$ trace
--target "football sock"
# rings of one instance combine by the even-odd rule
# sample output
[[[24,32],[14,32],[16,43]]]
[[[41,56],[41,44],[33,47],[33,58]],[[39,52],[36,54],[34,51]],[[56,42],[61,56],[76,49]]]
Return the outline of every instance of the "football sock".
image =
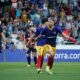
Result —
[[[42,68],[43,62],[44,57],[42,56],[40,68]]]
[[[39,55],[37,61],[37,68],[40,69],[42,68],[43,60],[43,56],[41,55]]]
[[[51,69],[53,64],[53,56],[49,56],[48,59],[47,67],[48,65],[50,70]]]
[[[31,59],[30,56],[27,56],[28,65],[29,64],[31,63]]]
[[[37,57],[35,55],[34,58],[34,62],[36,66],[37,61]]]
[[[50,68],[51,70],[53,65],[54,59],[53,61],[53,56],[51,56],[51,59]]]

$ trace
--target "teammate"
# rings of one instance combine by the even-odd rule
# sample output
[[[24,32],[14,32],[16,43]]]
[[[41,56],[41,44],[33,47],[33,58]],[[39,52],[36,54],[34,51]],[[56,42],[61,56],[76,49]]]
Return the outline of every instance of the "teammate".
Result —
[[[26,53],[28,63],[27,67],[30,67],[31,63],[31,51],[34,57],[34,62],[36,66],[37,59],[36,52],[35,43],[34,39],[31,39],[30,42],[29,42],[27,47],[28,47],[27,55]],[[26,36],[25,34],[26,38],[27,43],[28,42],[30,37],[31,37],[32,34],[34,34],[34,32],[31,28],[31,26],[27,32],[26,30]]]
[[[42,50],[46,53],[47,51],[49,53],[48,60],[47,64],[46,71],[47,72],[50,74],[52,74],[51,70],[53,65],[55,53],[56,53],[56,38],[58,34],[62,34],[62,36],[66,38],[67,39],[68,39],[73,42],[76,43],[77,43],[77,40],[73,39],[75,38],[70,37],[67,35],[63,33],[63,31],[58,27],[60,26],[55,26],[54,23],[53,18],[49,18],[48,20],[48,24],[49,23],[47,27],[44,28],[41,32],[39,36],[39,38],[44,36],[42,35],[44,35],[45,40],[46,44],[45,42],[46,45],[44,45],[44,50]],[[37,63],[37,70],[39,74],[41,71],[42,66],[41,68],[42,64],[42,57],[44,55],[44,53],[40,55],[42,55],[42,56],[38,56],[40,57],[37,59],[39,59]],[[39,53],[41,53],[42,52],[40,47],[39,51],[40,49]]]
[[[39,36],[42,31],[45,28],[46,24],[45,24],[45,21],[42,22],[42,26],[39,27],[36,29],[35,36],[37,39],[36,40],[37,40],[37,46],[36,46],[36,49],[37,49],[38,59],[37,59],[37,66],[36,66],[37,67],[37,70],[39,74],[41,72],[42,64],[43,64],[43,60],[45,55],[44,45],[45,45],[46,41],[45,41],[46,39],[45,38],[44,35],[42,37],[39,38]],[[39,38],[39,39],[38,38]]]

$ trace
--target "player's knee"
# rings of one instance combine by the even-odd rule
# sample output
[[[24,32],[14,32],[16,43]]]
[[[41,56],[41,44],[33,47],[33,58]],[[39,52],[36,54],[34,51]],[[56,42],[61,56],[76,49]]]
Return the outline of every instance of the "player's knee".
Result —
[[[43,56],[43,54],[38,54],[38,56]]]
[[[51,51],[50,54],[52,56],[56,55],[55,54],[55,52]]]

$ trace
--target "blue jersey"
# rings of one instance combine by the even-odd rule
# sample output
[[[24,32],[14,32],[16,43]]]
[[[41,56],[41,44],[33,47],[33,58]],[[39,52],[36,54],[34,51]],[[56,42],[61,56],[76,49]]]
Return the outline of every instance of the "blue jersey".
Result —
[[[46,38],[44,37],[42,37],[38,39],[37,42],[37,46],[44,46],[46,42]],[[36,29],[35,35],[38,36],[39,36],[43,29],[44,28],[40,27]]]
[[[47,27],[45,27],[41,33],[41,35],[45,35],[46,43],[47,44],[52,45],[50,46],[56,47],[56,38],[58,33],[62,34],[62,30],[57,26],[56,26],[51,30]]]

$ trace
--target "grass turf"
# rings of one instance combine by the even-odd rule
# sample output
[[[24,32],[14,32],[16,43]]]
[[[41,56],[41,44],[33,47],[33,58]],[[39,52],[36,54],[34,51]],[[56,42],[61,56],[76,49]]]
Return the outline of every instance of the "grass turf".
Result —
[[[51,70],[53,71],[53,75],[48,75],[45,71],[45,67],[46,67],[44,63],[43,70],[42,69],[43,73],[39,74],[38,75],[36,69],[33,64],[28,68],[26,67],[26,63],[0,63],[0,80],[80,80],[80,63],[54,63],[54,68]]]

